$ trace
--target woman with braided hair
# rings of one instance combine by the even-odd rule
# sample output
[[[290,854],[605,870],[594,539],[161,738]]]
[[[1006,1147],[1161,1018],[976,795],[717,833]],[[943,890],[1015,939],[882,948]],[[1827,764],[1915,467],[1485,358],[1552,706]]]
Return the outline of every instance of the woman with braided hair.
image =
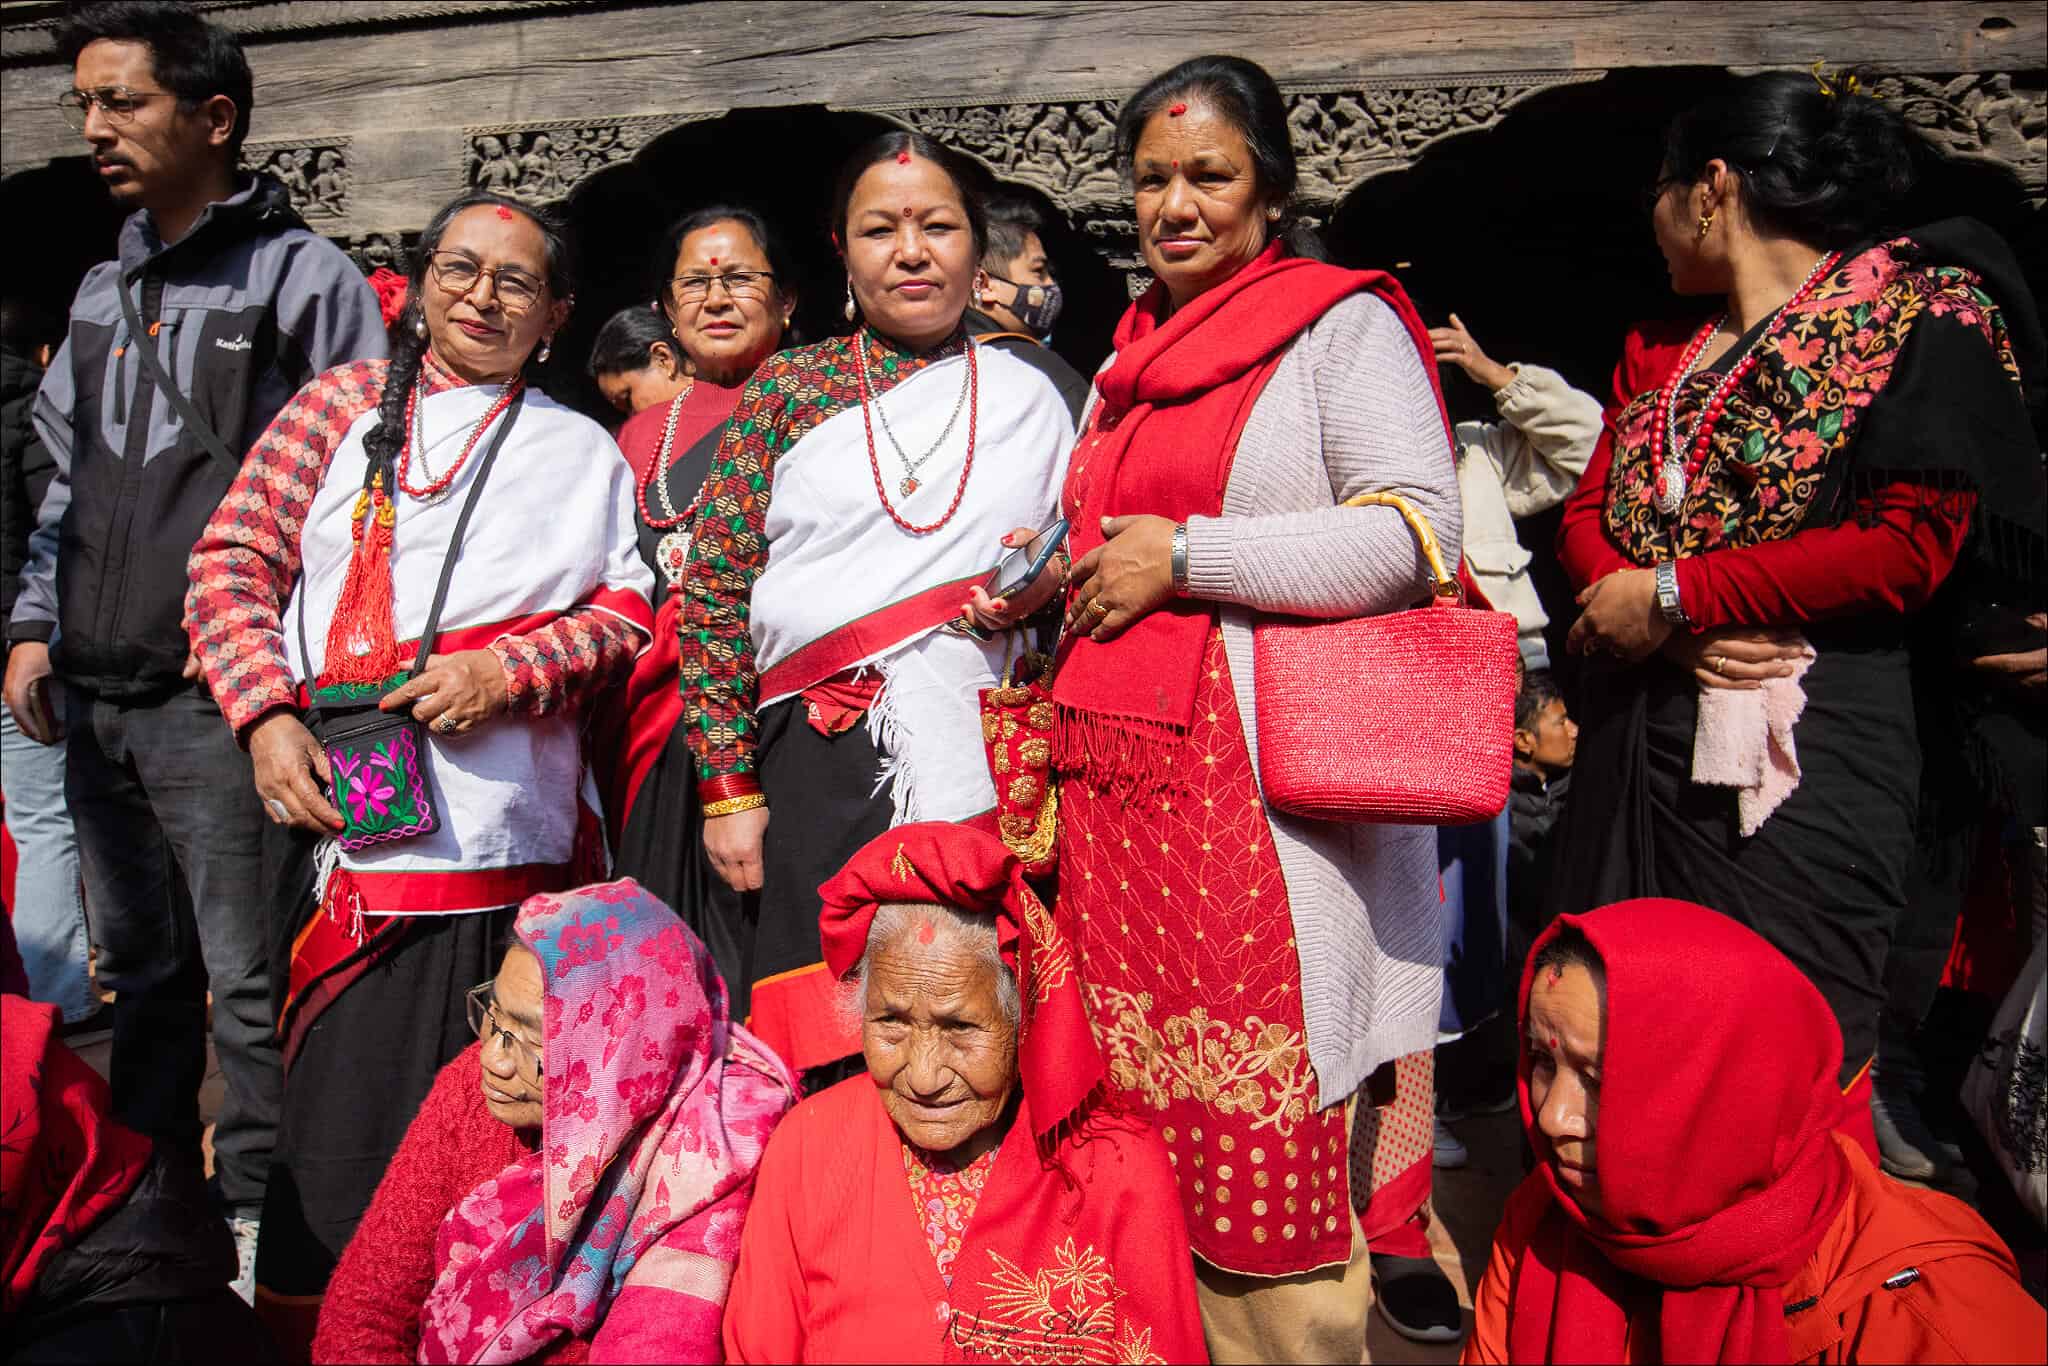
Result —
[[[631,471],[600,426],[527,387],[572,307],[565,240],[550,222],[518,202],[482,193],[459,198],[436,214],[417,249],[391,360],[335,368],[306,385],[259,440],[191,557],[187,620],[195,653],[229,722],[252,753],[257,787],[274,821],[322,838],[316,896],[279,916],[291,964],[280,1019],[288,1082],[257,1277],[267,1291],[313,1304],[437,1071],[469,1041],[463,989],[491,972],[511,910],[531,895],[574,887],[602,853],[582,748],[581,704],[624,673],[651,634],[651,576],[636,548]]]

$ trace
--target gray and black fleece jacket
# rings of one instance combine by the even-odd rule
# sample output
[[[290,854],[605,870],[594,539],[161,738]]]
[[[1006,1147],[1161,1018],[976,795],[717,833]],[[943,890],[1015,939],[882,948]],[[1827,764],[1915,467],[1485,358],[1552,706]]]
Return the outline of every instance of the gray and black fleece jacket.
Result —
[[[55,671],[69,684],[113,701],[149,701],[190,685],[180,678],[188,643],[181,623],[188,554],[237,473],[186,427],[133,348],[150,345],[196,411],[238,457],[249,449],[290,397],[312,377],[338,364],[384,356],[388,349],[375,293],[340,249],[305,228],[276,180],[256,175],[226,200],[210,204],[184,238],[164,246],[147,211],[130,216],[120,234],[118,259],[88,272],[71,307],[67,337],[37,392],[32,423],[55,468],[39,510],[8,631],[9,640],[49,640]],[[117,290],[128,289],[149,335],[130,336]]]

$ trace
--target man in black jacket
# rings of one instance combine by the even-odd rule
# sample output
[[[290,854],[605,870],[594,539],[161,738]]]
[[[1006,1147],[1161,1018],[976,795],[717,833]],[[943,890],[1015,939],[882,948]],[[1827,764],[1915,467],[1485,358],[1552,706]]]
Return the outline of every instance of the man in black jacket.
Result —
[[[1063,304],[1060,287],[1054,279],[1041,235],[1043,223],[1038,212],[1025,198],[1001,192],[985,197],[989,241],[975,285],[974,303],[964,316],[965,331],[1013,353],[1053,381],[1077,426],[1091,390],[1091,381],[1045,344]]]
[[[4,699],[24,732],[47,743],[67,740],[67,793],[79,839],[102,981],[117,991],[110,1077],[116,1118],[166,1145],[198,1153],[209,985],[214,1044],[227,1086],[214,1134],[215,1168],[249,1276],[282,1085],[270,1005],[262,812],[249,764],[191,667],[181,621],[188,553],[252,444],[290,395],[320,370],[385,352],[376,296],[339,250],[304,228],[275,179],[237,175],[237,152],[248,130],[252,80],[238,40],[180,4],[81,5],[58,27],[58,50],[74,64],[74,88],[64,100],[115,200],[135,211],[122,227],[118,260],[93,268],[73,301],[67,337],[38,393],[33,422],[55,465],[10,623]],[[53,672],[65,684],[65,716],[52,714],[43,680]]]

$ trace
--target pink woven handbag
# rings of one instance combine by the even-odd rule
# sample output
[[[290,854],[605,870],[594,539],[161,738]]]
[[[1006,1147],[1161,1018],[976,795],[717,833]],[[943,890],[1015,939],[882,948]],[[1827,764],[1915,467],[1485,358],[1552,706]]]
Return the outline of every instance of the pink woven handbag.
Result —
[[[1351,498],[1343,506],[1390,506],[1400,511],[1420,545],[1435,583],[1430,603],[1410,609],[1337,621],[1284,618],[1261,621],[1255,628],[1254,668],[1260,777],[1266,800],[1281,812],[1327,821],[1437,825],[1467,824],[1490,819],[1502,809],[1509,789],[1517,666],[1517,622],[1511,614],[1468,607],[1424,517],[1395,493],[1370,493]]]

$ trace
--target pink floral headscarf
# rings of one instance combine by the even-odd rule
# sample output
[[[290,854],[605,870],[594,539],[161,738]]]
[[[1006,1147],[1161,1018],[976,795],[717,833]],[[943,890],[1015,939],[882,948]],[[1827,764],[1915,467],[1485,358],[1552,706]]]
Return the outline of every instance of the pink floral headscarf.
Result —
[[[535,1355],[561,1336],[589,1336],[637,1267],[634,1282],[668,1290],[663,1319],[709,1314],[713,1341],[758,1161],[773,1128],[795,1099],[794,1080],[774,1054],[728,1016],[727,994],[705,947],[661,901],[629,879],[528,899],[514,923],[517,937],[538,956],[544,972],[545,1094],[542,1146],[471,1192],[450,1211],[436,1242],[438,1278],[422,1310],[421,1362],[512,1362]]]

